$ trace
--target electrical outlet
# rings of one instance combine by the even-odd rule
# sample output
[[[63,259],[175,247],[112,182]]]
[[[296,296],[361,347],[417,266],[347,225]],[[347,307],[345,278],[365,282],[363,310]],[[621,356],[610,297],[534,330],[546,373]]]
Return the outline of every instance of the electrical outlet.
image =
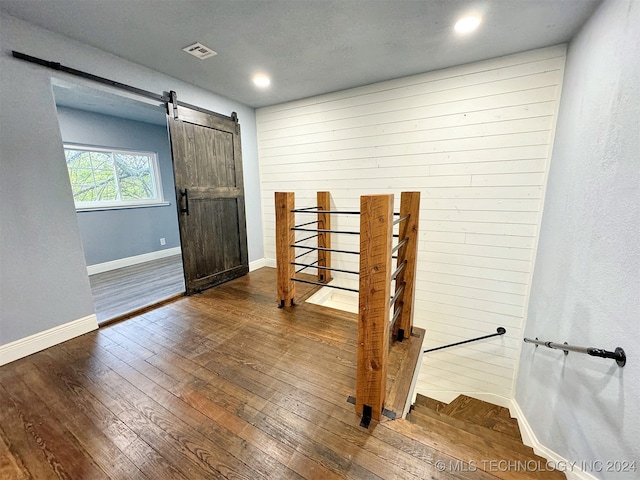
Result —
[[[166,244],[166,240],[163,236],[161,239],[160,237],[160,245],[164,246]]]

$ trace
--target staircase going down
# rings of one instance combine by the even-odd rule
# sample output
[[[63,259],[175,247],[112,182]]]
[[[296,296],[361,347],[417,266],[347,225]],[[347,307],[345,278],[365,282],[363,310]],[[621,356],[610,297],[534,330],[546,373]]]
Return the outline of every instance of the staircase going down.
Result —
[[[436,465],[443,474],[450,474],[452,478],[460,477],[467,478],[468,473],[475,472],[474,478],[499,478],[507,480],[530,479],[539,479],[550,480],[567,478],[563,472],[553,469],[554,464],[535,454],[532,448],[524,445],[516,419],[510,416],[508,409],[463,395],[459,396],[448,404],[417,394],[416,401],[406,418],[408,422],[406,428],[411,437],[419,441],[437,446],[448,453],[453,460]]]

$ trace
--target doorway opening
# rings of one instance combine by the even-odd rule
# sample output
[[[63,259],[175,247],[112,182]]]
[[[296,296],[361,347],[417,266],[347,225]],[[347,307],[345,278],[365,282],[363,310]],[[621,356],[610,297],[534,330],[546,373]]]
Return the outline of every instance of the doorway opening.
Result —
[[[103,324],[183,294],[185,287],[178,222],[171,148],[167,126],[165,105],[121,95],[80,84],[54,80],[53,89],[77,216],[98,323]]]

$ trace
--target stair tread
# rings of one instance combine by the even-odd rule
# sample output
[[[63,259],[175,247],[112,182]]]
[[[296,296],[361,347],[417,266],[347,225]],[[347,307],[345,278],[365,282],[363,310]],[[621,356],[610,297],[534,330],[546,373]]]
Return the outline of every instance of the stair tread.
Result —
[[[416,424],[421,425],[421,417],[426,416],[438,421],[471,433],[491,442],[493,444],[502,446],[527,455],[534,455],[533,449],[523,444],[521,440],[486,427],[470,423],[463,420],[445,415],[421,405],[414,405],[414,409],[410,412],[411,421],[415,421]]]
[[[451,417],[463,420],[494,430],[517,439],[521,441],[521,433],[516,419],[512,418],[507,408],[499,406],[461,394],[448,404],[431,399],[422,395],[418,395],[416,403],[429,407],[441,414],[447,415]]]
[[[509,418],[509,414],[508,409],[465,395],[460,395],[447,405],[443,413],[459,418],[464,418],[500,416],[504,418]]]
[[[526,454],[506,448],[501,445],[495,445],[480,436],[444,423],[432,419],[431,428],[415,424],[405,420],[384,423],[386,427],[396,431],[429,447],[448,452],[448,454],[492,475],[505,480],[514,480],[537,479],[544,480],[567,479],[563,472],[557,471],[546,471],[546,460],[533,454]],[[530,465],[532,460],[539,462],[540,468],[536,470],[535,468],[502,468],[498,466],[498,462],[509,462],[509,464]],[[424,416],[424,420],[431,417]]]

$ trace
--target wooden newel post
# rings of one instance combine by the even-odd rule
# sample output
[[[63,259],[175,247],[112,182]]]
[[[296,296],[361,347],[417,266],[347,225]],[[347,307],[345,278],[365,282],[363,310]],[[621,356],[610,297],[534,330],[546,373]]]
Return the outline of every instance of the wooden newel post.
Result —
[[[394,325],[393,335],[400,341],[410,336],[412,331],[414,308],[416,265],[418,232],[420,202],[420,192],[401,192],[400,218],[408,216],[406,220],[402,221],[399,226],[399,242],[406,238],[407,242],[398,250],[397,267],[405,262],[405,266],[396,278],[396,288],[404,286],[401,296],[394,307],[401,310]]]
[[[393,195],[366,195],[361,197],[359,305],[358,326],[356,397],[356,412],[363,417],[361,425],[368,426],[368,419],[380,420],[385,401],[389,342],[390,283],[392,263],[391,254],[393,234]]]
[[[331,279],[331,270],[322,269],[321,267],[331,268],[331,252],[322,250],[318,250],[318,270],[317,268],[318,280],[321,283],[328,283]],[[326,211],[330,210],[330,192],[317,192],[317,206],[319,206],[321,211]],[[327,213],[318,213],[318,229],[323,230],[331,230],[331,215]],[[331,249],[331,236],[329,232],[318,232],[318,247]]]
[[[292,211],[295,207],[295,197],[293,192],[275,192],[276,226],[276,254],[277,276],[277,290],[279,307],[294,306],[295,294],[295,283],[292,279],[295,274],[295,267],[292,263],[295,259],[295,251],[292,246],[295,241],[295,231],[291,229],[295,226],[295,215]]]

